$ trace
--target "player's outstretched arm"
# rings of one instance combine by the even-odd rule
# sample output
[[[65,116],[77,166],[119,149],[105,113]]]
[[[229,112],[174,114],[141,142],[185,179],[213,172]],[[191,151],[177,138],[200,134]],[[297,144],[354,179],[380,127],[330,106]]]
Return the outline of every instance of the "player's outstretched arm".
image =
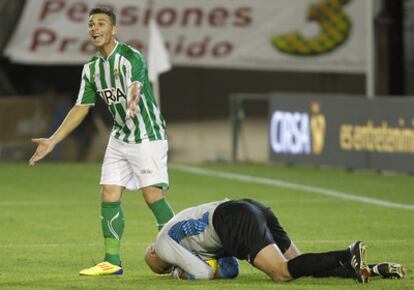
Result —
[[[41,160],[49,153],[53,150],[55,146],[74,130],[75,128],[79,126],[88,113],[90,108],[89,106],[79,106],[75,105],[68,113],[62,123],[52,136],[48,138],[36,138],[32,139],[33,143],[37,144],[37,148],[35,152],[29,161],[29,166],[34,166],[37,162]]]
[[[157,239],[156,247],[157,253],[161,259],[173,265],[177,266],[178,272],[176,273],[172,273],[174,278],[188,279],[193,280],[207,280],[214,279],[215,270],[207,263],[182,246],[178,243],[168,236],[163,236]]]
[[[141,85],[137,82],[132,83],[128,89],[127,101],[128,99],[127,105],[126,118],[129,119],[135,117],[133,116],[139,112],[139,110],[138,103],[140,95],[141,87]]]

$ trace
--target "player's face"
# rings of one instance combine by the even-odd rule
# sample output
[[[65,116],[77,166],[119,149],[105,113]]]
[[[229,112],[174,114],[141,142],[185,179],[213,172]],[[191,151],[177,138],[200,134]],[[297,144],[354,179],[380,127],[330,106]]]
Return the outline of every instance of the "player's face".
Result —
[[[88,24],[89,37],[93,44],[98,50],[104,47],[109,44],[112,40],[117,31],[117,27],[113,25],[111,19],[108,15],[104,14],[94,14],[90,16]]]

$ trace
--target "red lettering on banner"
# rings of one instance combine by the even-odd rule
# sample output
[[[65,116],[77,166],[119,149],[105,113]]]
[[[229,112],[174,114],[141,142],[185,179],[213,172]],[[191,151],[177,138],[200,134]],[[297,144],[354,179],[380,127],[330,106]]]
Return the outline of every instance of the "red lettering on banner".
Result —
[[[138,18],[137,14],[136,16],[136,10],[137,12],[138,8],[134,6],[127,6],[123,8],[120,13],[120,19],[119,24],[124,25],[133,25],[137,22]]]
[[[225,26],[227,18],[229,17],[229,13],[228,10],[223,7],[220,7],[213,9],[209,14],[208,20],[209,18],[209,24],[214,27],[221,26]]]
[[[154,1],[148,0],[141,4],[117,5],[118,24],[122,26],[129,26],[123,35],[121,41],[125,42],[141,51],[145,51],[147,43],[136,38],[134,28],[139,29],[148,25],[150,19],[154,18],[160,27],[177,29],[180,33],[169,35],[169,40],[166,44],[172,56],[177,56],[187,59],[187,61],[196,60],[204,61],[214,59],[218,60],[230,56],[234,51],[236,44],[227,40],[221,35],[221,29],[232,26],[236,29],[242,30],[253,23],[253,7],[245,6],[227,7],[223,4],[215,6],[204,7],[203,4],[176,7],[172,6],[155,6]],[[87,31],[86,24],[91,3],[85,0],[72,1],[66,0],[43,0],[43,4],[39,9],[39,20],[35,21],[36,26],[32,28],[32,38],[29,46],[30,52],[47,52],[53,54],[61,55],[81,53],[85,55],[92,55],[96,50],[92,43],[87,39]],[[97,4],[97,6],[104,6],[113,9],[115,4]],[[81,30],[79,25],[85,21],[85,30]],[[63,18],[58,21],[48,21],[58,17]],[[60,26],[53,26],[56,22]],[[223,31],[224,35],[229,32]],[[145,34],[140,34],[143,38]],[[217,30],[220,34],[216,35]]]
[[[111,4],[101,3],[103,4],[98,4],[95,6],[94,7],[90,7],[90,9],[94,8],[95,7],[102,7],[107,8],[114,11],[116,14],[116,11],[115,6],[114,6]]]
[[[68,9],[67,14],[69,19],[72,20],[76,22],[81,22],[85,21],[85,16],[89,15],[88,14],[88,6],[84,3],[79,2],[74,4]]]
[[[187,52],[188,57],[193,58],[198,58],[204,55],[206,52],[207,47],[210,41],[210,39],[209,37],[205,37],[202,42],[197,42],[193,43],[188,47]]]
[[[41,11],[40,17],[39,18],[40,20],[44,20],[50,13],[55,13],[60,11],[64,8],[65,4],[66,3],[62,0],[50,0],[45,2]]]
[[[57,37],[55,32],[51,30],[44,28],[40,28],[35,31],[33,37],[32,44],[31,42],[30,50],[34,51],[40,46],[46,46],[51,44],[55,42]]]
[[[212,49],[212,56],[217,57],[217,58],[227,56],[233,50],[233,46],[231,43],[227,42],[223,42],[216,44]]]
[[[195,41],[188,41],[184,35],[179,35],[175,41],[166,42],[166,45],[171,54],[175,56],[184,56],[190,59],[216,58],[222,58],[228,56],[233,52],[234,46],[231,42],[225,41],[214,41],[210,36],[206,36]],[[77,50],[81,53],[87,55],[93,54],[96,50],[92,43],[87,39],[71,37],[59,37],[56,31],[44,28],[35,30],[30,48],[31,51],[36,51],[42,49],[46,49],[51,53],[57,53],[64,54],[65,52]],[[146,51],[145,42],[143,42],[139,39],[130,39],[125,41],[125,42],[141,51]]]
[[[62,52],[66,50],[67,46],[71,43],[77,43],[78,41],[78,39],[74,38],[64,38],[61,42],[61,44],[59,48],[60,49],[58,50]]]
[[[81,52],[87,54],[91,54],[95,52],[96,50],[94,46],[89,40],[85,40],[81,45],[81,49],[80,47]]]
[[[187,43],[184,35],[179,35],[176,41],[169,41],[165,42],[166,47],[172,56],[180,56],[184,55],[189,58],[195,59],[199,59],[207,57],[220,58],[228,56],[232,52],[234,48],[233,44],[227,41],[215,42],[208,36],[205,37],[198,41]],[[126,42],[144,53],[149,53],[145,50],[147,49],[141,41],[137,40],[131,40]]]
[[[206,7],[183,7],[179,9],[176,7],[161,7],[155,11],[153,1],[147,1],[146,6],[130,5],[116,7],[112,4],[100,3],[96,7],[106,7],[114,10],[118,17],[118,23],[122,25],[133,25],[138,24],[147,27],[150,19],[154,18],[161,27],[170,27],[174,26],[189,27],[198,27],[205,25],[212,27],[224,27],[230,24],[236,27],[246,27],[252,23],[252,7],[236,7],[232,9],[222,6],[208,8]],[[64,13],[68,20],[75,22],[87,21],[88,12],[91,8],[88,2],[84,0],[73,3],[63,0],[46,0],[40,10],[39,20],[43,21],[53,14]],[[119,12],[115,11],[117,7]]]
[[[250,7],[242,7],[238,9],[237,9],[235,13],[236,18],[237,20],[232,23],[236,26],[240,27],[244,27],[249,25],[252,23],[252,19],[250,15],[252,11],[252,8]]]
[[[224,41],[216,43],[213,42],[210,37],[206,36],[201,41],[186,43],[186,38],[182,35],[178,37],[176,44],[174,43],[166,42],[166,46],[172,55],[179,56],[183,54],[190,58],[199,59],[210,56],[216,58],[221,58],[229,55],[233,50],[234,46],[231,42]]]
[[[191,15],[192,14],[196,16],[193,26],[200,26],[202,22],[202,18],[203,14],[202,10],[198,8],[189,8],[191,9],[186,9],[183,14],[182,21],[182,23],[181,21],[182,26],[187,26]]]
[[[153,5],[152,1],[150,1],[148,6],[149,6],[147,10],[145,12],[144,16],[144,20],[143,24],[146,26],[148,25],[150,18],[151,20],[152,14],[152,3]]]
[[[181,52],[183,48],[184,36],[180,35],[178,39],[178,43],[175,47],[174,53],[177,55],[179,55]]]
[[[158,11],[157,15],[156,20],[159,26],[163,27],[166,26],[170,26],[175,23],[177,16],[177,15],[176,11],[172,8],[165,8],[159,11]]]

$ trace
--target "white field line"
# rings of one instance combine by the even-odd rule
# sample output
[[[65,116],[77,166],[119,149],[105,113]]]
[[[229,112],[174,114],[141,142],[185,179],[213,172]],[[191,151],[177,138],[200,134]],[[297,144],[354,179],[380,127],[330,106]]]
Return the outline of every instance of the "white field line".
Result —
[[[70,248],[75,247],[84,248],[101,246],[104,244],[102,243],[92,243],[86,244],[76,243],[70,244],[72,243],[52,243],[48,244],[0,244],[0,248]]]
[[[73,202],[55,201],[57,202],[47,201],[0,201],[0,206],[29,206],[27,207],[36,206],[59,206],[78,205],[84,205],[95,204],[91,202],[90,203],[82,202],[76,202],[78,203]]]
[[[384,207],[402,209],[414,211],[414,205],[396,203],[380,199],[354,195],[350,193],[337,191],[318,187],[305,185],[276,179],[265,178],[220,171],[206,169],[192,166],[173,164],[175,165],[170,165],[170,168],[184,172],[194,174],[235,180],[244,182],[248,182],[272,186],[298,190],[327,196],[345,200],[356,201]]]
[[[306,244],[328,244],[345,243],[349,243],[353,241],[347,240],[294,240],[295,243]],[[397,239],[395,240],[368,240],[369,244],[392,244],[396,243],[401,244],[407,243],[408,244],[412,244],[414,241],[414,239]]]
[[[86,244],[78,243],[49,243],[44,244],[0,244],[0,249],[5,249],[9,248],[13,249],[20,248],[25,248],[29,249],[42,248],[48,249],[57,248],[90,248],[97,247],[101,248],[103,245],[103,243],[84,243]],[[336,244],[340,243],[347,244],[353,241],[347,240],[294,240],[295,244]],[[370,240],[369,243],[372,244],[410,244],[414,243],[414,239],[391,239],[389,240]],[[148,243],[130,242],[123,242],[124,246],[137,246],[137,245],[145,247]]]

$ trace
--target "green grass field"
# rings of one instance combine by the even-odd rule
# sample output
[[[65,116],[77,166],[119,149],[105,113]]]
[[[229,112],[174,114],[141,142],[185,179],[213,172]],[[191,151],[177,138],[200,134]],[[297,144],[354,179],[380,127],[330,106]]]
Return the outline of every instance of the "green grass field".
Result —
[[[60,164],[42,163],[31,169],[25,164],[2,164],[0,166],[0,289],[174,289],[318,289],[414,289],[414,280],[412,271],[404,280],[384,280],[376,279],[365,285],[356,284],[353,280],[332,278],[326,279],[303,278],[284,284],[275,284],[262,273],[245,262],[241,262],[241,274],[237,279],[225,281],[177,281],[167,276],[156,276],[147,269],[142,257],[147,244],[155,239],[157,230],[152,216],[139,193],[125,192],[123,202],[126,218],[126,227],[123,238],[122,255],[125,275],[117,277],[78,277],[78,271],[101,260],[103,252],[99,215],[99,186],[100,164]],[[200,167],[206,170],[194,173],[191,169],[170,165],[170,181],[171,189],[167,195],[175,211],[201,203],[225,198],[254,198],[271,206],[283,225],[302,252],[316,252],[344,248],[358,238],[366,241],[368,247],[368,258],[369,262],[396,261],[414,270],[414,177],[405,175],[382,175],[371,172],[349,172],[338,169],[316,169],[312,167],[244,164],[207,164]],[[274,179],[286,181],[282,184],[275,184]],[[252,175],[261,179],[246,178]],[[223,172],[234,173],[227,176]],[[360,197],[368,198],[361,202]]]

